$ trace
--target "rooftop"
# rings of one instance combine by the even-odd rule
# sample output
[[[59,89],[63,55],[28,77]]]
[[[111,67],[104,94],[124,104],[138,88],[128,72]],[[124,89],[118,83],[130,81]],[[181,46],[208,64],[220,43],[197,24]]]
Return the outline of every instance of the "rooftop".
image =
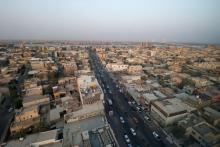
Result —
[[[67,120],[68,122],[69,119],[77,117],[88,114],[89,113],[96,112],[100,111],[100,112],[104,111],[104,107],[102,101],[98,101],[98,102],[90,104],[91,105],[84,105],[83,108],[77,111],[69,113],[65,115],[65,120]]]
[[[172,99],[167,99],[159,101],[159,100],[154,102],[154,106],[155,106],[163,111],[166,116],[170,116],[178,114],[185,113],[187,112],[186,108],[182,105],[180,100],[175,98],[170,98]]]
[[[37,143],[44,142],[42,141],[47,141],[49,142],[45,144],[49,144],[53,142],[57,141],[58,137],[59,131],[57,128],[56,130],[52,130],[44,132],[37,133],[35,134],[27,135],[24,139],[23,141],[17,140],[12,140],[8,142],[7,141],[6,147],[29,147],[34,144]]]
[[[86,145],[94,147],[101,147],[106,146],[110,144],[116,144],[112,133],[108,125],[106,125],[106,121],[104,117],[99,115],[99,116],[94,117],[71,123],[65,124],[64,129],[64,146],[86,146]]]
[[[151,101],[159,99],[158,97],[151,93],[145,93],[144,95],[143,93],[144,98],[148,100],[149,101]]]
[[[220,134],[219,130],[218,130],[215,128],[209,125],[205,122],[203,122],[198,124],[194,126],[193,125],[193,129],[197,131],[201,136],[211,134],[215,135],[219,135]]]
[[[23,99],[23,103],[25,103],[37,100],[42,99],[48,98],[48,99],[50,98],[46,95],[32,95],[30,96],[25,96]]]
[[[204,122],[204,120],[200,117],[194,114],[191,114],[189,115],[184,119],[180,121],[179,122],[178,124],[182,127],[186,129],[195,125],[199,123]]]

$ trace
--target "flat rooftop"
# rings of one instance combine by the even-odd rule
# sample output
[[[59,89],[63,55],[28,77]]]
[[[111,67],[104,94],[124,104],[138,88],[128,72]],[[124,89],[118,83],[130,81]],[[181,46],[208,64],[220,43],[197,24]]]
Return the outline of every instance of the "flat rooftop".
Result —
[[[202,123],[201,123],[197,125],[193,126],[194,131],[195,130],[202,136],[210,134],[217,135],[220,133],[219,131],[213,128],[206,123],[204,122]]]
[[[105,126],[106,122],[105,118],[103,116],[99,115],[100,116],[91,117],[83,120],[70,123],[64,124],[63,136],[64,142],[64,146],[72,146],[77,145],[82,146],[82,132],[86,131],[90,131],[94,129],[100,128]]]
[[[30,96],[25,96],[23,99],[23,103],[25,103],[37,100],[41,99],[48,98],[49,101],[49,97],[46,95],[32,95]]]
[[[98,101],[98,102],[91,104],[87,105],[83,105],[83,108],[77,111],[69,113],[66,115],[65,116],[65,120],[69,121],[67,120],[69,119],[83,115],[85,115],[92,112],[103,111],[104,111],[104,107],[102,101]]]
[[[159,99],[158,97],[151,93],[146,93],[142,95],[144,96],[144,98],[148,100],[146,101],[153,101]]]
[[[116,144],[115,138],[111,129],[106,123],[105,117],[100,115],[95,117],[94,117],[83,120],[77,122],[69,123],[64,125],[64,135],[63,133],[64,139],[64,146],[77,146],[84,147],[82,146],[101,147],[110,145],[115,146],[116,146],[117,142]]]
[[[17,140],[19,139],[15,140],[12,140],[6,143],[6,147],[30,147],[32,143],[42,142],[44,141],[51,140],[55,140],[53,141],[57,140],[59,132],[59,131],[57,128],[56,130],[52,130],[44,132],[37,133],[35,134],[27,135],[24,139],[23,141]]]
[[[153,105],[155,106],[165,113],[166,113],[166,115],[170,116],[172,115],[186,113],[187,111],[187,109],[180,103],[182,103],[181,100],[174,98],[170,98],[172,99],[167,99],[159,101],[155,101]]]

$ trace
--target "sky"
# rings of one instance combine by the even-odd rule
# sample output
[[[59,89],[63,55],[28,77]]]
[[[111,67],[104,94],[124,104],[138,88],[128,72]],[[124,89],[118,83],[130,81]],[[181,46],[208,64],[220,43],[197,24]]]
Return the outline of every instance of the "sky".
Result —
[[[0,39],[53,40],[85,40],[124,41],[141,41],[186,42],[211,43],[220,43],[220,0],[0,0]]]

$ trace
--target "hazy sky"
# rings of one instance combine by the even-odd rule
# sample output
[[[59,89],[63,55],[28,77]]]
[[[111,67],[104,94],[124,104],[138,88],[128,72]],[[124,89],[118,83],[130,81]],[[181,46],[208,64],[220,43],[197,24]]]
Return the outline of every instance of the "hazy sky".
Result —
[[[80,40],[110,40],[117,41],[121,40],[136,41],[164,41],[201,42],[220,43],[220,0],[0,0],[0,39],[43,39]]]

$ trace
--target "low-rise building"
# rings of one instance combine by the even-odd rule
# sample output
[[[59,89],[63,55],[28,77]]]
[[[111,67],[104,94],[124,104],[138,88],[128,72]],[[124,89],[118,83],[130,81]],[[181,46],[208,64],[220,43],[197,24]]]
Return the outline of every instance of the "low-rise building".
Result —
[[[13,135],[28,128],[33,126],[33,127],[40,122],[39,107],[37,106],[33,106],[31,107],[23,108],[21,111],[16,113],[14,123],[13,121],[10,127],[11,136],[12,135]]]
[[[124,71],[128,69],[129,65],[123,64],[109,63],[106,65],[107,70],[110,71],[114,71],[112,72],[119,71]]]
[[[148,105],[149,105],[154,101],[158,100],[159,98],[155,95],[152,93],[144,93],[143,96],[145,100],[145,104]]]
[[[202,109],[204,110],[203,113],[203,117],[210,123],[216,127],[220,128],[220,112],[216,111],[217,110],[210,108],[212,107],[206,107]]]
[[[23,107],[29,107],[35,105],[37,105],[48,104],[50,101],[49,97],[46,95],[32,95],[30,96],[25,96],[23,99]]]
[[[128,73],[133,74],[142,73],[143,71],[143,69],[141,65],[131,65],[133,66],[129,66],[127,70]]]
[[[175,98],[170,98],[172,99],[166,99],[158,101],[154,101],[151,106],[151,115],[162,125],[167,125],[172,124],[180,120],[185,117],[188,113],[187,114],[187,110],[181,103],[181,101]]]
[[[38,86],[34,87],[25,89],[25,95],[27,96],[38,95],[42,95],[43,94],[43,90],[42,86]]]
[[[22,141],[17,139],[18,140],[11,140],[6,143],[5,147],[62,147],[63,144],[62,139],[62,131],[59,129],[54,129],[56,130],[45,131],[47,132],[42,132],[34,134],[28,135],[24,138],[23,139]]]
[[[196,140],[204,147],[219,147],[220,145],[220,131],[217,129],[213,127],[207,123],[206,122],[202,122],[200,123],[199,123],[195,125],[188,130],[190,135],[191,136]]]

